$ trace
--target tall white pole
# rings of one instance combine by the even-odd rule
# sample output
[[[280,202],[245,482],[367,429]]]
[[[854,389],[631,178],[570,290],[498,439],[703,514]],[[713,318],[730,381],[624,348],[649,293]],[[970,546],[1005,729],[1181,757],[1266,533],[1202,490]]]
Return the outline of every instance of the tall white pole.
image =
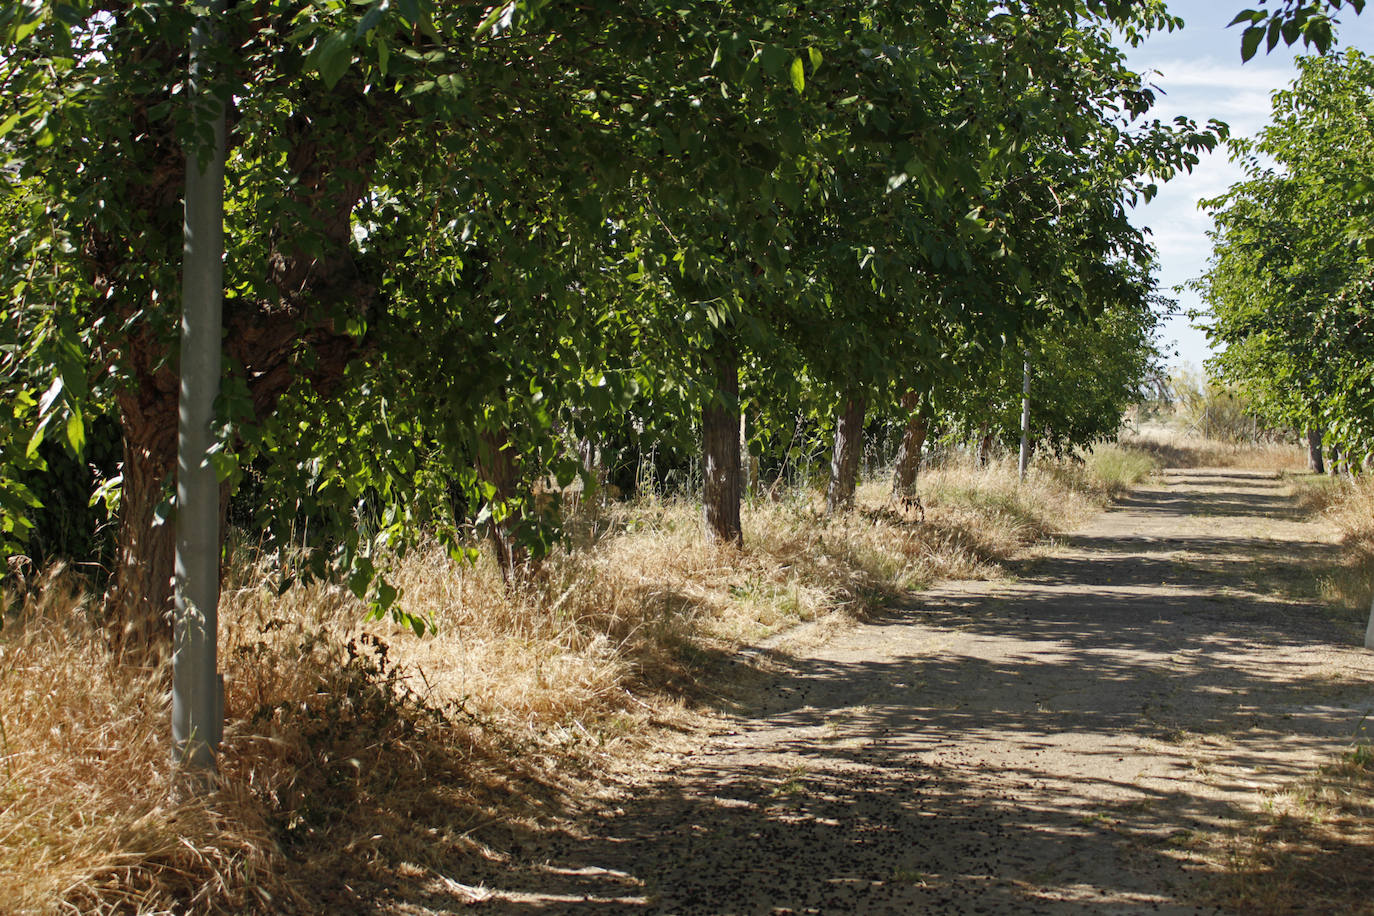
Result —
[[[220,387],[222,338],[225,123],[223,105],[213,97],[205,50],[214,39],[215,17],[223,12],[222,0],[193,28],[188,93],[199,116],[211,107],[212,145],[206,150],[198,130],[188,144],[184,228],[178,444],[174,616],[172,732],[175,760],[190,769],[212,770],[222,732],[223,710],[222,683],[217,670],[217,626],[220,570],[219,485],[210,459],[215,401]]]
[[[1030,376],[1029,351],[1027,348],[1024,352],[1023,375],[1023,392],[1019,465],[1019,475],[1022,480],[1026,477],[1029,457],[1030,390]]]

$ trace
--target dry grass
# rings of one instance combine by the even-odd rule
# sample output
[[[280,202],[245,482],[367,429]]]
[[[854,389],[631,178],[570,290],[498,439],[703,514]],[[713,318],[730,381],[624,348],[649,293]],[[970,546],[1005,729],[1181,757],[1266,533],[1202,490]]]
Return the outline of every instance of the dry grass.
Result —
[[[1331,522],[1341,534],[1343,549],[1340,563],[1325,574],[1320,581],[1322,597],[1335,607],[1358,617],[1362,621],[1369,610],[1374,590],[1374,478],[1364,477],[1352,478],[1341,476],[1326,477],[1308,476],[1297,481],[1295,489],[1301,506],[1313,515],[1321,515]]]
[[[1086,459],[1090,475],[1105,488],[1109,496],[1115,498],[1123,495],[1138,483],[1146,479],[1160,468],[1160,461],[1148,452],[1116,443],[1101,443],[1092,448]]]
[[[688,723],[693,706],[715,704],[740,646],[803,620],[859,617],[901,593],[943,578],[991,577],[1024,544],[1072,525],[1104,502],[1108,488],[1082,464],[1039,464],[1022,484],[1009,463],[978,469],[956,460],[923,476],[924,519],[888,504],[883,480],[862,486],[856,513],[825,518],[811,493],[746,507],[746,550],[711,545],[702,538],[696,506],[667,500],[584,508],[576,545],[555,555],[517,591],[505,591],[492,565],[463,566],[432,550],[411,554],[395,568],[408,610],[432,616],[438,633],[422,638],[360,621],[360,607],[337,587],[298,584],[278,597],[253,562],[238,562],[226,585],[221,628],[227,723],[218,788],[207,796],[176,791],[167,754],[167,673],[122,667],[102,646],[76,579],[57,569],[23,594],[5,593],[5,628],[0,636],[0,900],[17,912],[311,912],[348,910],[406,885],[463,888],[452,877],[480,874],[567,801],[566,792],[608,757],[641,748],[659,726]]]
[[[86,618],[87,604],[70,575],[58,568],[46,575],[24,609],[9,617],[0,651],[0,721],[4,755],[0,778],[0,897],[11,912],[157,911],[178,901],[197,909],[218,898],[230,906],[250,905],[257,889],[273,888],[277,869],[269,827],[245,799],[249,787],[231,783],[212,799],[178,802],[168,762],[165,681],[161,673],[122,666],[104,648]]]
[[[1374,852],[1374,795],[1374,759],[1368,744],[1361,744],[1340,760],[1320,769],[1312,776],[1268,798],[1263,821],[1230,838],[1225,852],[1226,866],[1225,880],[1217,887],[1216,903],[1235,912],[1262,914],[1321,913],[1374,914],[1374,875],[1368,867]]]
[[[1244,824],[1236,833],[1207,851],[1224,876],[1217,888],[1216,904],[1238,912],[1262,914],[1317,913],[1374,913],[1374,875],[1367,866],[1374,853],[1374,753],[1370,744],[1374,724],[1366,719],[1352,738],[1352,748],[1347,754],[1268,797],[1261,817]],[[1374,479],[1306,476],[1296,480],[1295,492],[1301,507],[1330,521],[1342,533],[1344,548],[1340,564],[1321,579],[1323,597],[1362,629],[1374,584]]]
[[[1122,437],[1121,444],[1129,449],[1150,455],[1161,467],[1172,468],[1223,467],[1278,472],[1306,470],[1306,451],[1296,444],[1271,442],[1227,442],[1189,434],[1175,426],[1164,424],[1143,424],[1140,429]]]

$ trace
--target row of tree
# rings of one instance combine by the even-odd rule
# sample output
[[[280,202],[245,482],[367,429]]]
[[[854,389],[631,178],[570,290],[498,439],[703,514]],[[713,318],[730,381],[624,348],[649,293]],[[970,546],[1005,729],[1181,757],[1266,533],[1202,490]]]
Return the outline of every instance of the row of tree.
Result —
[[[1274,94],[1272,120],[1255,139],[1231,141],[1248,177],[1208,203],[1215,221],[1213,256],[1207,272],[1197,285],[1209,309],[1205,327],[1219,354],[1208,365],[1220,379],[1235,386],[1269,425],[1308,430],[1316,466],[1321,464],[1323,443],[1340,463],[1360,463],[1374,450],[1374,331],[1369,326],[1374,307],[1374,208],[1371,204],[1374,134],[1368,113],[1374,108],[1374,60],[1352,49],[1337,57],[1299,58],[1299,75],[1291,87]]]
[[[910,491],[921,441],[935,416],[1010,437],[1017,426],[1023,350],[1036,366],[1037,433],[1057,449],[1110,433],[1148,365],[1155,316],[1148,243],[1125,209],[1222,139],[1225,127],[1149,119],[1154,94],[1113,43],[1179,24],[1158,2],[948,2],[621,0],[510,3],[490,9],[432,1],[230,3],[203,61],[202,94],[186,92],[187,37],[200,10],[177,0],[32,1],[0,9],[0,222],[7,245],[0,266],[0,500],[6,553],[21,550],[63,452],[80,457],[105,417],[117,417],[122,461],[88,479],[119,522],[107,605],[114,630],[135,644],[162,640],[172,561],[169,492],[176,450],[184,154],[209,155],[212,99],[228,110],[223,379],[213,455],[228,508],[253,515],[272,544],[297,547],[380,609],[396,602],[377,559],[423,533],[468,552],[465,523],[486,526],[507,572],[554,541],[557,520],[529,498],[539,481],[571,482],[595,452],[700,453],[707,532],[740,543],[741,448],[784,459],[800,422],[834,430],[832,506],[852,502],[862,428],[876,417],[908,424],[898,491]]]

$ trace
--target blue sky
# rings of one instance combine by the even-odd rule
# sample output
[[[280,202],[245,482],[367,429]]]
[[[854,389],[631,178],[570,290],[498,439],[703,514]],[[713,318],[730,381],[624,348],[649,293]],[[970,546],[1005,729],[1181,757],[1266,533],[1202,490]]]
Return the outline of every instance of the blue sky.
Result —
[[[1293,57],[1302,51],[1279,46],[1271,55],[1261,53],[1242,65],[1240,54],[1241,27],[1226,28],[1239,10],[1257,5],[1247,0],[1177,0],[1168,4],[1170,11],[1186,20],[1184,30],[1152,36],[1138,48],[1127,50],[1129,63],[1138,71],[1159,71],[1150,81],[1163,90],[1152,115],[1166,119],[1185,114],[1201,123],[1212,117],[1228,122],[1235,136],[1253,136],[1268,121],[1270,92],[1288,85],[1294,77]],[[1156,200],[1134,211],[1133,222],[1151,229],[1161,260],[1160,278],[1162,291],[1178,300],[1183,310],[1201,305],[1192,292],[1173,293],[1169,289],[1203,273],[1211,246],[1206,236],[1211,220],[1196,206],[1199,199],[1215,196],[1242,177],[1223,149],[1204,158],[1192,174],[1183,175],[1162,186]],[[1163,334],[1172,367],[1187,363],[1199,367],[1209,354],[1204,334],[1190,327],[1187,318],[1181,315],[1168,322]],[[1340,46],[1374,52],[1374,10],[1373,6],[1360,16],[1345,12],[1336,31]]]

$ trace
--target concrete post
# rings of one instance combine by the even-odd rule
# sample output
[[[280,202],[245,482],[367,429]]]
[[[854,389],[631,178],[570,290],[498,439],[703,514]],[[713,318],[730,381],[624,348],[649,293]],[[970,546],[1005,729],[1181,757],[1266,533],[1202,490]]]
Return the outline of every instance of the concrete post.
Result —
[[[1030,393],[1030,378],[1029,349],[1024,352],[1025,360],[1023,364],[1023,392],[1019,465],[1019,475],[1021,479],[1025,478],[1027,472],[1029,456]]]
[[[204,51],[214,39],[214,18],[224,10],[220,0],[192,31],[189,94],[198,112],[213,107],[211,147],[206,150],[199,134],[188,144],[184,228],[177,482],[174,618],[172,732],[175,760],[190,769],[213,770],[222,730],[223,712],[222,682],[217,672],[217,627],[220,567],[219,484],[210,460],[215,402],[220,386],[222,337],[225,120],[222,105],[211,96]]]

